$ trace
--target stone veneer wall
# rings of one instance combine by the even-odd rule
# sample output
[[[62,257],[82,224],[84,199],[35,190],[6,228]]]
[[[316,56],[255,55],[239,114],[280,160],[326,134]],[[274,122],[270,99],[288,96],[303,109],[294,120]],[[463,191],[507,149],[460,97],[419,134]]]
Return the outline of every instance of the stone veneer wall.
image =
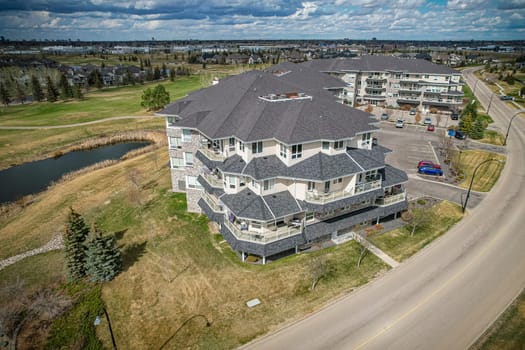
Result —
[[[193,166],[182,169],[171,169],[172,190],[175,192],[182,192],[186,193],[187,207],[188,212],[202,213],[202,211],[197,203],[201,197],[202,190],[192,189],[186,188],[186,176],[188,175],[198,177],[203,166],[202,162],[196,158],[196,153],[199,147],[201,138],[198,132],[193,131],[191,142],[181,142],[181,148],[174,149],[170,149],[170,157],[184,158],[183,155],[184,152],[191,152],[193,155]],[[167,134],[168,136],[180,137],[182,138],[182,130],[179,128],[167,127]]]

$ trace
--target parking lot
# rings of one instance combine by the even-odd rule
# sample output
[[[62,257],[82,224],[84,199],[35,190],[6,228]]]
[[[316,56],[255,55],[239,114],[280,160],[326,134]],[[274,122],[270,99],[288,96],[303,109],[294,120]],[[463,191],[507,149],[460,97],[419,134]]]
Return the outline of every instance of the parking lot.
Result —
[[[379,144],[392,150],[392,152],[386,155],[386,162],[395,167],[406,171],[409,177],[409,182],[407,185],[407,194],[409,199],[419,198],[425,196],[430,196],[455,202],[460,204],[464,199],[466,190],[451,186],[444,181],[448,175],[447,166],[442,163],[445,173],[443,177],[429,176],[421,175],[417,174],[417,165],[420,160],[429,160],[435,163],[440,163],[437,157],[438,150],[434,149],[432,145],[442,144],[445,131],[444,127],[437,129],[433,132],[426,131],[426,127],[406,124],[404,128],[395,128],[395,124],[390,122],[381,122],[381,131],[376,134]],[[484,195],[480,193],[472,193],[470,198],[468,207],[473,208],[481,201]],[[437,182],[435,180],[443,181],[443,183]],[[453,142],[464,142],[456,140]]]

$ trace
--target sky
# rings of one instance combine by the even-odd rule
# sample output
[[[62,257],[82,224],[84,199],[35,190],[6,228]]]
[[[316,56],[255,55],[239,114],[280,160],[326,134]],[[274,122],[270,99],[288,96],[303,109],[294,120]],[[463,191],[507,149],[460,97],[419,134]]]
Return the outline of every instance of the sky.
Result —
[[[209,40],[266,39],[342,39],[415,40],[525,40],[525,0],[324,0],[312,1],[288,0],[43,0],[0,0],[0,35],[12,40],[48,39],[95,40],[186,40],[190,39]]]

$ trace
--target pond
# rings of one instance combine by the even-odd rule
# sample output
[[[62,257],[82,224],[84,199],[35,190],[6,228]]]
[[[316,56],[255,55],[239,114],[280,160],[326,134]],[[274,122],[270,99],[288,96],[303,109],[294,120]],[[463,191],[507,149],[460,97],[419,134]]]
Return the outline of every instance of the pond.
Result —
[[[143,147],[150,143],[144,142],[131,142],[129,143],[121,143],[97,148],[90,150],[77,151],[68,153],[60,157],[41,160],[27,163],[4,170],[0,172],[0,203],[10,202],[18,199],[26,195],[38,193],[46,189],[53,181],[57,181],[65,174],[88,166],[104,160],[115,160],[132,150]]]

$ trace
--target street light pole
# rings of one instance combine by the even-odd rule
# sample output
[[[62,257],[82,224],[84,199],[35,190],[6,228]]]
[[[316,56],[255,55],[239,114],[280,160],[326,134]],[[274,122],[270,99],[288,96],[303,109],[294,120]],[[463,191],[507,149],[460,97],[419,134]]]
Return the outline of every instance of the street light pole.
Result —
[[[163,349],[176,335],[185,325],[195,318],[200,317],[204,318],[204,319],[206,322],[206,327],[210,327],[211,325],[211,323],[205,315],[199,314],[195,314],[197,315],[194,315],[185,320],[169,338],[160,346],[159,350]]]
[[[470,196],[471,190],[473,185],[473,181],[475,177],[476,173],[480,166],[484,164],[492,161],[496,161],[502,163],[502,161],[498,159],[492,158],[490,159],[488,159],[478,164],[475,169],[472,176],[464,203],[462,207],[462,211],[464,214],[467,203]]]
[[[489,104],[487,108],[487,114],[489,114],[489,109],[490,111],[491,103],[494,95],[493,91],[492,93],[489,101]]]
[[[509,123],[505,137],[503,145],[505,146],[507,142],[508,134],[509,136],[510,129],[512,122],[516,116],[520,114],[525,112],[525,109],[520,109],[512,116],[509,122]]]

